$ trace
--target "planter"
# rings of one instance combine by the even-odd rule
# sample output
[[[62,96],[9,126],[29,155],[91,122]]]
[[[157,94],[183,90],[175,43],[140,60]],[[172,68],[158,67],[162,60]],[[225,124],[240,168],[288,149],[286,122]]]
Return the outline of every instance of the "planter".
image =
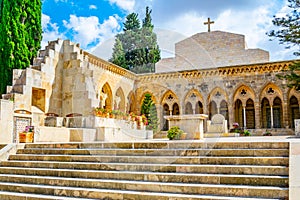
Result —
[[[33,143],[34,136],[34,132],[23,132],[19,133],[19,143]]]
[[[180,136],[180,138],[181,140],[185,140],[187,136],[187,133],[182,133]]]

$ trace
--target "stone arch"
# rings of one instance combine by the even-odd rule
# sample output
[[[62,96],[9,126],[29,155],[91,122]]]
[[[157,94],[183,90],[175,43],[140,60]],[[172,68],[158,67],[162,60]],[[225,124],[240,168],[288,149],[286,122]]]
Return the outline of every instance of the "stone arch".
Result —
[[[223,114],[225,114],[224,117],[228,120],[228,117],[227,118],[225,117],[228,116],[228,105],[227,103],[228,101],[228,96],[226,92],[222,89],[219,87],[217,87],[213,89],[208,96],[207,101],[209,104],[209,119],[210,117],[210,120],[213,115],[214,114],[221,114],[221,104],[222,102],[226,102],[227,107],[227,111],[226,112],[224,108],[223,110]],[[217,112],[215,113],[212,112],[214,111],[210,108],[213,108],[214,104],[211,103],[214,102],[217,110]]]
[[[203,112],[203,103],[204,101],[202,96],[198,90],[194,89],[191,89],[186,95],[184,99],[184,106],[190,105],[188,104],[189,102],[192,106],[192,113],[189,112],[189,114],[202,114]],[[184,110],[186,111],[187,109],[185,108]]]
[[[254,102],[255,100],[255,94],[252,88],[248,86],[244,85],[239,86],[236,90],[233,96],[233,102],[236,102],[238,99],[241,100],[242,106],[244,106],[245,107],[247,102],[249,98],[253,100]]]
[[[179,106],[179,100],[177,96],[178,95],[174,95],[176,94],[170,90],[166,92],[163,96],[161,102],[162,105],[166,104],[168,105],[170,109],[172,109],[174,104],[177,103]]]
[[[270,83],[266,84],[263,88],[260,93],[260,100],[261,102],[263,98],[267,98],[271,104],[272,104],[275,98],[278,97],[281,99],[283,99],[283,93],[281,89],[276,85],[273,83]]]
[[[300,91],[298,91],[293,88],[289,90],[288,97],[288,107],[289,119],[289,124],[291,128],[295,128],[295,119],[300,119]]]
[[[133,112],[134,112],[135,108],[135,103],[134,105],[135,100],[135,96],[133,91],[130,91],[127,97],[127,106],[126,110],[128,113]]]
[[[245,128],[254,129],[255,127],[255,108],[254,104],[255,100],[255,94],[251,87],[243,84],[239,86],[238,86],[233,96],[234,108],[234,118],[235,122],[238,122],[240,126]]]
[[[106,82],[102,87],[100,93],[100,107],[104,108],[108,110],[112,110],[113,108],[113,100],[112,91],[110,86],[109,83]]]
[[[120,87],[119,87],[116,92],[114,100],[114,109],[119,110],[123,112],[127,111],[126,110],[126,101],[124,93],[122,88]]]

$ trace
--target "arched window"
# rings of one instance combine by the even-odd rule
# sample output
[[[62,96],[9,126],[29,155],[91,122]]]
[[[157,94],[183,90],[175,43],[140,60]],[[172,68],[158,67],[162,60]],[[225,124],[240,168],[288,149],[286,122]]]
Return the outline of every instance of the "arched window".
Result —
[[[185,114],[193,114],[192,104],[189,102],[187,102],[185,108]]]
[[[261,103],[261,116],[262,128],[271,128],[271,110],[269,100],[267,98],[263,98],[262,102]]]
[[[217,107],[216,103],[213,101],[211,101],[209,105],[209,119],[211,119],[213,115],[218,114]]]
[[[246,127],[250,129],[255,129],[255,112],[254,103],[252,99],[248,99],[246,103]]]
[[[175,103],[173,104],[172,115],[179,115],[180,114],[179,107],[177,103]]]
[[[282,102],[280,98],[278,97],[277,96],[274,100],[273,107],[273,124],[274,122],[273,127],[276,128],[282,128]]]
[[[293,95],[290,99],[289,104],[289,110],[290,116],[289,114],[290,119],[290,123],[292,128],[295,128],[295,121],[293,120],[298,119],[300,118],[299,108],[299,104],[298,99],[294,96]]]
[[[163,107],[163,116],[165,116],[169,116],[170,114],[169,108],[168,104],[164,104]],[[167,131],[169,129],[168,122],[164,117],[163,118],[163,131]]]
[[[203,110],[203,104],[199,101],[196,103],[195,114],[203,114],[204,113]]]
[[[245,127],[244,126],[243,111],[242,102],[239,98],[238,100],[236,100],[234,109],[235,117],[235,122],[237,122],[241,127]]]

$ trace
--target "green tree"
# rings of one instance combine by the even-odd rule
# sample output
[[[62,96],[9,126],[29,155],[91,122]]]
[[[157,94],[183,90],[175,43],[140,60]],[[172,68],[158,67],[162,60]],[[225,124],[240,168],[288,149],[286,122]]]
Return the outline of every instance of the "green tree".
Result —
[[[300,41],[300,0],[288,0],[289,4],[289,8],[291,9],[290,13],[287,13],[285,17],[278,17],[274,16],[274,18],[272,21],[274,25],[278,27],[278,29],[276,30],[271,30],[271,31],[267,33],[270,37],[274,37],[278,39],[280,44],[282,44],[286,45],[286,48],[290,48],[291,46],[295,46],[299,47]],[[289,87],[293,87],[297,90],[300,90],[300,62],[294,62],[289,68],[288,72],[287,70],[283,75],[277,75],[277,77],[281,79],[286,79],[288,82],[287,86],[288,85]],[[300,54],[299,48],[297,49],[299,50],[294,52],[294,55],[299,56]]]
[[[127,15],[125,23],[123,24],[124,26],[123,31],[127,31],[131,30],[134,31],[140,29],[140,22],[138,18],[138,14],[134,13],[130,13],[132,14]]]
[[[141,108],[141,114],[143,114],[147,117],[148,123],[147,129],[152,130],[155,132],[157,132],[158,125],[158,121],[157,112],[155,104],[154,104],[152,99],[152,95],[148,93],[146,93],[144,97],[144,99]]]
[[[144,114],[148,119],[148,117],[150,113],[150,109],[153,103],[152,96],[151,94],[147,93],[146,93],[144,97],[143,102],[141,108],[141,114]]]
[[[113,49],[113,51],[112,58],[108,61],[112,62],[117,65],[122,67],[126,69],[129,69],[127,65],[126,64],[125,56],[122,44],[120,40],[118,39],[120,38],[116,38],[115,43]]]
[[[0,71],[2,79],[0,86],[0,92],[1,94],[5,93],[6,86],[12,84],[12,75],[13,69],[23,69],[30,66],[39,49],[42,38],[41,15],[41,0],[0,0],[0,62]]]
[[[145,18],[144,18],[142,27],[144,28],[148,28],[152,31],[154,27],[153,23],[152,25],[152,21],[151,14],[152,10],[149,10],[149,7],[146,7],[146,13]]]
[[[121,66],[132,71],[136,73],[141,73],[154,72],[154,68],[155,64],[160,60],[160,52],[159,48],[157,44],[157,37],[153,30],[154,26],[152,23],[151,15],[151,11],[147,6],[146,11],[146,15],[143,21],[143,26],[141,27],[137,17],[139,16],[135,13],[132,13],[127,16],[124,25],[124,32],[117,35],[115,44],[117,42],[117,38],[121,42],[125,56],[125,60],[126,66],[123,65]],[[111,62],[118,65],[118,61],[114,57],[116,49],[114,47]]]

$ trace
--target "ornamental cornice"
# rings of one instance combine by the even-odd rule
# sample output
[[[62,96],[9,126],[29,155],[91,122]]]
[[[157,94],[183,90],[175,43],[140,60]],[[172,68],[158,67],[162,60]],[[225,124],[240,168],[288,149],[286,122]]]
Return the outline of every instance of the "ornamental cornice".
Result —
[[[129,79],[136,80],[137,80],[137,76],[136,74],[129,71],[112,63],[111,63],[93,55],[88,53],[89,52],[84,52],[84,59],[87,59],[88,62],[98,67],[111,72],[127,78]]]
[[[147,74],[137,75],[140,82],[147,81],[153,81],[166,79],[183,78],[200,78],[214,76],[219,76],[223,77],[230,76],[245,76],[261,74],[272,72],[279,72],[283,70],[287,70],[290,65],[297,60],[292,60],[288,61],[273,62],[254,64],[234,66],[218,67],[219,68],[208,69],[190,70],[174,72],[165,72],[161,73]]]

